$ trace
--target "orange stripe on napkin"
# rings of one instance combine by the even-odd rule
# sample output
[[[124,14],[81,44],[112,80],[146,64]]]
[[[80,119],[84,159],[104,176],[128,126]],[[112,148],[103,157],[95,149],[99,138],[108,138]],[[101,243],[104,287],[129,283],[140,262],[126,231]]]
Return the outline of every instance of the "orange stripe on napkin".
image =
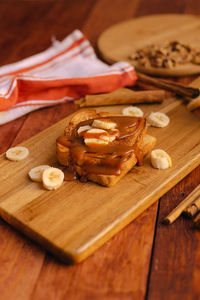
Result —
[[[49,106],[73,100],[88,94],[102,93],[109,92],[120,87],[134,85],[137,77],[133,67],[126,62],[120,62],[113,65],[109,66],[99,60],[96,56],[92,47],[86,37],[80,31],[76,30],[61,42],[56,42],[48,49],[38,54],[16,63],[1,67],[0,68],[0,111],[8,111],[0,116],[0,124],[16,118],[41,106]],[[29,111],[22,108],[30,106]]]

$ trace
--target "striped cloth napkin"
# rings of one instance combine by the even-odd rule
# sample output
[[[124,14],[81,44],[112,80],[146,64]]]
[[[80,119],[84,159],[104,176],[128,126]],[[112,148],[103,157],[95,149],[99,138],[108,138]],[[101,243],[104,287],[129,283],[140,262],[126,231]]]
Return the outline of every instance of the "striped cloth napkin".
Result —
[[[39,108],[67,102],[82,97],[87,94],[91,94],[109,92],[117,88],[125,86],[130,86],[134,84],[136,80],[136,74],[132,66],[126,62],[119,62],[109,66],[98,59],[91,45],[87,39],[79,30],[75,30],[61,42],[54,40],[51,47],[40,53],[15,63],[0,67],[0,125],[8,122]]]

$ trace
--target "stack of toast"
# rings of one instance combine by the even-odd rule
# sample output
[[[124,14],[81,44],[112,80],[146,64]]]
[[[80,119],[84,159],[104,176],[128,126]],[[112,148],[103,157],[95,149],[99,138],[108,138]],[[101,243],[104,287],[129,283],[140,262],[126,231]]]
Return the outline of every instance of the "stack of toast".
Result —
[[[57,158],[59,163],[74,170],[83,182],[89,180],[104,186],[110,187],[114,185],[132,169],[136,164],[141,165],[144,155],[153,149],[156,142],[156,138],[147,134],[147,128],[146,119],[142,117],[131,117],[103,112],[98,112],[92,109],[79,111],[73,115],[67,127],[65,128],[63,136],[57,138],[56,144],[57,148]]]

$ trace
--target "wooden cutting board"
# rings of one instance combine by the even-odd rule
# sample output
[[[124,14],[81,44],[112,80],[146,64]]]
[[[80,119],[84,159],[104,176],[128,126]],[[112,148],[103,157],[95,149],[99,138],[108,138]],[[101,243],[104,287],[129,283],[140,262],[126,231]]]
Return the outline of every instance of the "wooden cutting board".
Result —
[[[115,62],[125,60],[132,64],[134,63],[127,58],[136,50],[151,44],[155,44],[162,45],[167,42],[176,40],[192,46],[196,49],[200,49],[200,17],[191,15],[167,14],[160,15],[151,15],[125,21],[110,27],[102,33],[98,40],[98,47],[105,60],[109,62]],[[135,65],[136,70],[149,74],[161,76],[185,76],[200,73],[200,65],[197,65],[190,63],[176,67],[172,69],[146,67]]]
[[[0,178],[1,182],[0,189],[0,216],[9,223],[43,246],[63,261],[80,262],[135,218],[191,171],[200,164],[200,117],[188,111],[179,99],[167,99],[163,104],[149,105],[140,105],[146,115],[152,111],[161,111],[167,113],[171,120],[167,128],[149,128],[148,132],[158,138],[156,147],[166,150],[172,158],[173,167],[166,170],[158,170],[151,168],[148,156],[144,162],[144,166],[136,167],[118,183],[112,188],[103,187],[93,183],[69,182],[65,182],[57,191],[46,191],[40,183],[31,182],[27,174],[30,169],[41,164],[52,164],[56,161],[55,146],[55,140],[63,131],[68,121],[69,116],[23,143],[30,151],[29,157],[20,162],[12,162],[7,160],[4,154],[0,156],[1,173]],[[124,106],[97,109],[112,112],[120,112]],[[194,82],[193,86],[200,87],[200,78]]]

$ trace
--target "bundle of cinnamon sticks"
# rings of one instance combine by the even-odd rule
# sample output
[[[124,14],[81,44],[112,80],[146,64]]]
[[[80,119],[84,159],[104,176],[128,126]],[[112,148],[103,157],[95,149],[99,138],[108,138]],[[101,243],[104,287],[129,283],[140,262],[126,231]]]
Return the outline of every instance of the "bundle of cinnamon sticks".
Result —
[[[172,211],[164,220],[164,223],[169,224],[171,224],[182,214],[190,218],[194,218],[193,222],[195,227],[200,228],[200,183],[192,192],[189,196],[188,196],[175,208]]]
[[[196,88],[189,87],[179,83],[176,83],[166,80],[154,78],[137,72],[138,79],[137,83],[139,87],[140,86],[146,84],[150,86],[148,90],[137,91],[127,88],[120,88],[109,93],[98,94],[94,95],[87,95],[83,98],[76,100],[75,103],[78,107],[103,106],[110,105],[138,104],[143,103],[161,103],[166,97],[166,91],[172,92],[180,96],[182,96],[190,102],[191,99],[196,98],[192,101],[195,101],[195,107],[200,105],[196,99],[200,95],[200,90]],[[152,86],[160,89],[152,89]],[[194,105],[192,104],[192,110]]]

